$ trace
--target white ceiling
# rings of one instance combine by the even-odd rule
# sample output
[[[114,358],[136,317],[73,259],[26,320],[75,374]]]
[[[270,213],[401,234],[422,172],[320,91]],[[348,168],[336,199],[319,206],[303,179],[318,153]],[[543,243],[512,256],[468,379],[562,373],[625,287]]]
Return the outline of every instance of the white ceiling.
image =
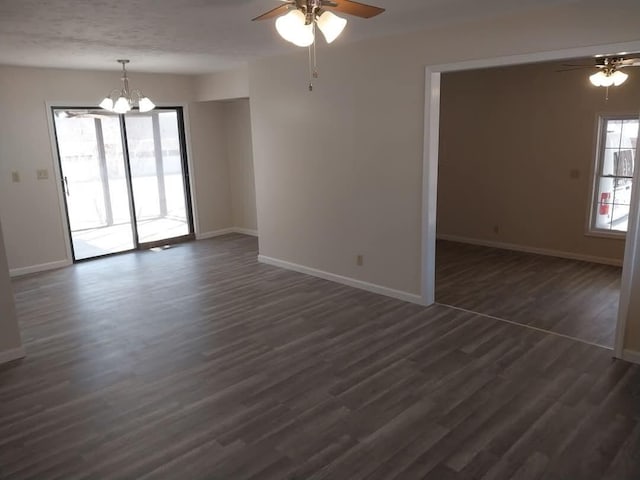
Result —
[[[207,73],[236,67],[254,58],[288,52],[298,48],[281,40],[275,31],[273,21],[251,22],[252,18],[280,4],[277,0],[0,0],[0,64],[87,69],[117,69],[116,58],[130,58],[134,71],[186,73]],[[360,0],[388,9],[384,14],[369,20],[351,17],[346,32],[333,46],[366,38],[422,29],[560,4],[577,3],[581,0],[369,0]]]

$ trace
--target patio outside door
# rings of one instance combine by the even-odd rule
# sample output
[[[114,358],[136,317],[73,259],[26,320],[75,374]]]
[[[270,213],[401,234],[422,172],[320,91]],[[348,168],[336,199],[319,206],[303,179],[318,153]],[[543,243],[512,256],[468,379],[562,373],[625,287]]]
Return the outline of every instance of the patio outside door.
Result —
[[[155,110],[148,113],[134,113],[125,116],[125,121],[128,152],[132,182],[138,240],[140,244],[152,246],[163,242],[169,238],[182,238],[188,236],[191,232],[186,186],[182,155],[179,116],[177,110]]]
[[[70,108],[53,108],[55,130],[74,259],[76,261],[142,248],[173,243],[194,238],[189,195],[181,109],[158,109],[145,114],[132,113],[122,116],[99,110]]]

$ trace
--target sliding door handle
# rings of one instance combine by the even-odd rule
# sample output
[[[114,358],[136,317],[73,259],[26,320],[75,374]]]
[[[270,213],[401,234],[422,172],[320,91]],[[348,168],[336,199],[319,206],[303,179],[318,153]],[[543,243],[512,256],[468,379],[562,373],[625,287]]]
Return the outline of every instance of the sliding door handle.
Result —
[[[64,179],[64,184],[65,192],[68,198],[70,196],[69,185],[67,176],[65,176]]]

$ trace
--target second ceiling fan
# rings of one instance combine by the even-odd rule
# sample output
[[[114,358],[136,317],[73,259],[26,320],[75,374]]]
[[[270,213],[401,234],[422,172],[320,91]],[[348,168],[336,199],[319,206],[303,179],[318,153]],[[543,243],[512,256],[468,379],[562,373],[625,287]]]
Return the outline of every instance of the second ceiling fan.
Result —
[[[578,69],[591,69],[596,68],[598,71],[589,77],[590,82],[595,86],[602,87],[620,86],[626,81],[629,75],[621,70],[630,67],[640,67],[640,54],[632,54],[626,53],[624,54],[608,55],[596,57],[594,63],[590,64],[563,64],[565,68],[558,71],[568,71]]]

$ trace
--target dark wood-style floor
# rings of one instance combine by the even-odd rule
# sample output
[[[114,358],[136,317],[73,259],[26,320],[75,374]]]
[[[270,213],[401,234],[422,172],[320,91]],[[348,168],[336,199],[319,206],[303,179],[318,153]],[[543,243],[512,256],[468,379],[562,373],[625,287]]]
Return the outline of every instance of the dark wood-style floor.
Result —
[[[256,239],[235,235],[177,246],[166,251],[128,254],[15,280],[15,290],[28,358],[0,369],[0,478],[5,479],[437,479],[590,479],[637,480],[640,476],[640,367],[614,360],[606,349],[440,306],[425,308],[258,263]]]
[[[437,241],[436,302],[455,306],[578,338],[588,342],[609,347],[613,347],[617,318],[622,268],[598,264],[445,241]]]

